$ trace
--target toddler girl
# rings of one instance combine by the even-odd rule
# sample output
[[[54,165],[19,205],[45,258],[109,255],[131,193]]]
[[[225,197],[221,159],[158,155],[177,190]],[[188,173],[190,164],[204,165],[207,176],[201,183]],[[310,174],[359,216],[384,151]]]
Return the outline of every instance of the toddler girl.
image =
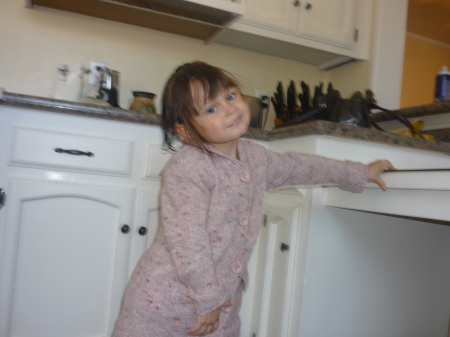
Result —
[[[166,145],[173,149],[176,139],[185,144],[169,161],[162,172],[161,207],[161,223],[154,242],[141,258],[132,276],[125,294],[120,315],[115,328],[113,337],[135,337],[224,336],[239,336],[240,326],[239,312],[242,295],[248,284],[247,265],[261,225],[265,193],[269,190],[284,186],[336,183],[342,188],[355,192],[361,192],[368,180],[377,183],[385,191],[386,186],[379,176],[382,171],[394,168],[389,161],[377,161],[367,166],[360,163],[339,161],[313,155],[295,153],[277,154],[242,137],[250,124],[250,113],[235,79],[225,71],[201,62],[195,62],[180,66],[167,82],[163,97],[162,123]]]

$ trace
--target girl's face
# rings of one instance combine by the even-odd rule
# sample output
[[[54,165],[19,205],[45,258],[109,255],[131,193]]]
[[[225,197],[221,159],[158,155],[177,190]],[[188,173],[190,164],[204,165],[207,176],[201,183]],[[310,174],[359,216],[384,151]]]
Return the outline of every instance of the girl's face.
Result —
[[[249,108],[240,92],[237,88],[233,87],[222,91],[216,98],[204,102],[203,95],[199,95],[197,100],[202,103],[197,107],[199,115],[195,116],[193,121],[196,129],[205,140],[213,146],[226,153],[226,149],[231,145],[234,145],[238,139],[247,131],[250,123],[250,113]]]

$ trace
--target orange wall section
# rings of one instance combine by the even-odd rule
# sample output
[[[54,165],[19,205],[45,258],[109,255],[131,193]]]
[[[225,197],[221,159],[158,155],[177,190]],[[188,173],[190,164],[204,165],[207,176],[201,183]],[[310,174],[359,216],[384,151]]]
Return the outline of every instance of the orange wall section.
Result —
[[[447,66],[450,70],[450,47],[445,47],[445,45],[439,45],[406,35],[405,47],[401,96],[400,108],[403,108],[434,103],[436,75],[443,66]]]

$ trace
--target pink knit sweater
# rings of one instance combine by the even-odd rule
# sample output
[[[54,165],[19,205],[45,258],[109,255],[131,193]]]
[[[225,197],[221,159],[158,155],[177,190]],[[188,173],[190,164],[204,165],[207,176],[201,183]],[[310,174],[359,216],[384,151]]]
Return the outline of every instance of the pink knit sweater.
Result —
[[[338,161],[317,156],[294,153],[276,154],[250,141],[241,139],[238,144],[239,162],[210,147],[214,154],[210,156],[191,146],[185,146],[174,155],[163,170],[163,183],[161,193],[161,223],[154,243],[142,256],[132,276],[125,294],[120,315],[112,337],[171,337],[188,336],[187,332],[195,323],[197,315],[204,315],[218,308],[229,298],[235,302],[229,311],[222,309],[218,331],[208,336],[239,336],[240,325],[239,314],[242,292],[248,284],[247,264],[256,241],[261,223],[265,193],[269,190],[284,186],[337,183],[341,188],[356,192],[363,191],[368,175],[367,167],[360,163]]]

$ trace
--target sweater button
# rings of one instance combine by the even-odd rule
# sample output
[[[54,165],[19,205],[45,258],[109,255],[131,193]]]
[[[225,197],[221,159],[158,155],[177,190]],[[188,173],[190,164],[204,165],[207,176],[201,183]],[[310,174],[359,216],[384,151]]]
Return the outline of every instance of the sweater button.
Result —
[[[221,307],[221,311],[224,313],[229,313],[231,311],[232,307],[232,306],[228,307]]]
[[[250,173],[247,171],[243,171],[240,176],[240,180],[243,182],[248,183],[250,180]]]
[[[242,270],[243,268],[242,264],[238,261],[234,261],[232,265],[231,270],[234,274],[238,275]]]
[[[249,222],[249,218],[246,214],[242,214],[239,218],[238,221],[241,226],[245,227],[247,226]]]

